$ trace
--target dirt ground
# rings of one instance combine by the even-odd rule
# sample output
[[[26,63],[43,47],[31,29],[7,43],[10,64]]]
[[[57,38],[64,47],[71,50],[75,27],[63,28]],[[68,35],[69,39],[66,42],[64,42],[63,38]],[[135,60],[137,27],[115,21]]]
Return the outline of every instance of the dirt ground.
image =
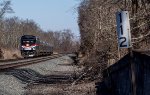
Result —
[[[78,84],[74,84],[74,81],[77,81],[75,80],[70,83],[68,80],[68,82],[58,83],[60,82],[48,84],[29,84],[26,88],[26,94],[29,95],[95,95],[95,82],[91,82],[87,83],[89,82],[84,83],[84,82]],[[46,70],[46,72],[45,72],[47,75],[52,74],[57,75],[56,73],[57,71],[58,75],[63,75],[65,74],[60,74],[64,72],[65,72],[66,75],[72,73],[72,71],[75,72],[79,70],[79,72],[81,68],[76,68],[79,66],[73,66],[68,64],[74,63],[73,62],[73,60],[69,58],[71,57],[66,56],[62,56],[64,57],[61,57],[57,59],[52,60],[42,64],[43,65],[39,64],[39,68],[38,66],[35,66],[31,67],[32,68],[30,69],[34,69],[34,71],[38,71],[37,69],[40,68],[47,68],[47,70],[45,69],[44,71]],[[25,68],[31,68],[29,67],[28,67]],[[33,68],[36,67],[36,69],[35,69]],[[43,75],[45,74],[43,73],[42,73]],[[54,73],[51,72],[56,72]],[[46,63],[46,67],[45,65]]]
[[[53,84],[49,85],[45,84],[41,85],[30,85],[26,88],[28,89],[26,93],[28,94],[26,95],[96,95],[95,92],[96,92],[95,89],[96,91],[95,86],[95,82],[91,82],[89,83],[84,83],[75,85],[65,84],[60,84],[56,85],[58,84],[53,85],[55,84],[51,85]]]

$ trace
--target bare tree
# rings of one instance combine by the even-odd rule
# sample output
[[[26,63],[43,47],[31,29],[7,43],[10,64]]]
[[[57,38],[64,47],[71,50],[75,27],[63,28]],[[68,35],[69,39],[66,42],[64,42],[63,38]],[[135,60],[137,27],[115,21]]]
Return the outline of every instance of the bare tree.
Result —
[[[1,6],[0,11],[0,18],[2,18],[5,14],[6,13],[13,13],[13,9],[11,7],[11,1],[9,0],[5,1],[4,1],[0,3],[0,8]]]
[[[149,18],[150,14],[148,11],[150,8],[149,3],[150,5],[149,0],[99,0],[82,0],[82,1],[78,9],[79,9],[79,17],[78,22],[80,30],[81,38],[81,46],[80,50],[87,56],[87,59],[91,59],[93,61],[87,60],[89,61],[84,63],[88,63],[90,64],[94,63],[97,63],[97,67],[98,66],[102,67],[100,70],[104,69],[103,67],[107,67],[108,61],[109,63],[111,59],[116,60],[112,62],[116,62],[119,58],[117,41],[116,28],[116,12],[121,10],[125,10],[129,11],[130,15],[130,16],[132,39],[134,49],[148,49],[150,46],[149,42],[150,34],[150,27],[148,23],[150,22]],[[123,56],[128,52],[125,50],[120,51],[121,56]]]

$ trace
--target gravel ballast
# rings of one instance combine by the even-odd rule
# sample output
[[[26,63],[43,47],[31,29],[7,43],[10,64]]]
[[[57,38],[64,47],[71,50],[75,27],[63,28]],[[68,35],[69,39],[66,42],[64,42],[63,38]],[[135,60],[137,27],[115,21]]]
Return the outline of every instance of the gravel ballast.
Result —
[[[14,77],[15,76],[9,75],[0,74],[0,95],[23,95],[25,91],[24,92],[24,87],[26,87],[26,84],[21,83],[21,81]]]
[[[28,66],[23,67],[21,68],[26,68],[31,69],[43,75],[49,75],[56,74],[54,75],[59,74],[71,74],[82,70],[84,68],[78,68],[78,67],[73,65],[73,61],[74,62],[71,58],[67,56],[64,56],[56,59],[54,59],[47,61],[36,64],[35,64]]]
[[[34,64],[27,66],[21,67],[16,69],[5,71],[7,72],[0,73],[0,95],[24,95],[28,94],[31,95],[27,92],[33,91],[32,90],[33,85],[38,84],[46,84],[51,85],[49,84],[56,85],[61,85],[62,83],[65,85],[66,80],[73,79],[71,78],[75,76],[73,75],[77,75],[83,68],[79,68],[73,64],[74,61],[68,56],[64,56],[59,58],[58,58],[42,62],[38,63],[39,64]],[[51,86],[55,88],[50,88],[53,90],[58,87],[54,86]],[[41,94],[40,92],[39,95]]]

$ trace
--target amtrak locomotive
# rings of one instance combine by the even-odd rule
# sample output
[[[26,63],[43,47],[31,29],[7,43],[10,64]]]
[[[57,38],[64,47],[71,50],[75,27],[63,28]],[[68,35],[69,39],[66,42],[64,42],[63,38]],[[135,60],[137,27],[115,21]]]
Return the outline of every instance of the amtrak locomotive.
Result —
[[[49,55],[53,53],[53,46],[52,46],[45,42],[41,41],[38,37],[31,35],[25,35],[21,37],[21,50],[20,48],[21,52],[21,55],[24,57],[31,57],[43,55]]]

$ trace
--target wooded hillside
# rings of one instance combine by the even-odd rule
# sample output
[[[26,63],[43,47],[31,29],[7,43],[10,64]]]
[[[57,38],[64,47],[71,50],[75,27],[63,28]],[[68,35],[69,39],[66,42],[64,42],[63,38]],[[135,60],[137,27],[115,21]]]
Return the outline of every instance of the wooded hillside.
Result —
[[[86,55],[89,60],[85,60],[85,63],[88,63],[92,65],[96,63],[96,67],[99,66],[98,70],[100,70],[100,72],[108,66],[113,63],[120,59],[120,57],[124,56],[127,52],[127,50],[125,49],[120,50],[119,51],[117,42],[116,23],[116,12],[121,10],[125,10],[129,11],[130,15],[130,21],[131,27],[132,39],[133,49],[139,49],[146,50],[150,48],[150,23],[149,25],[150,19],[149,21],[150,15],[149,11],[150,7],[150,1],[148,0],[82,0],[82,1],[78,9],[79,15],[78,23],[80,28],[81,42],[81,46],[80,50]],[[91,60],[93,61],[88,61]]]

